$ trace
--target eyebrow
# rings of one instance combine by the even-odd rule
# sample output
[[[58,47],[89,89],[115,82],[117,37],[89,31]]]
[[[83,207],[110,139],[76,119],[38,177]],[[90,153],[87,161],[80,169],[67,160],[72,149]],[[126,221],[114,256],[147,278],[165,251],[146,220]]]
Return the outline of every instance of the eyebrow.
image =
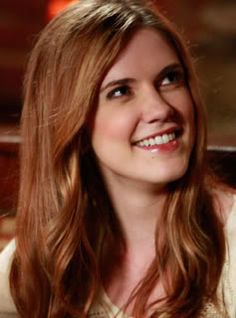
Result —
[[[120,85],[126,85],[132,83],[136,81],[136,79],[132,78],[122,78],[124,79],[120,79],[112,81],[107,84],[103,87],[102,87],[100,91],[101,93],[107,89],[107,88]],[[168,73],[170,71],[177,70],[175,69],[180,69],[184,71],[184,69],[181,63],[176,63],[176,62],[168,65],[161,70],[157,76],[157,78],[161,77]]]
[[[179,69],[184,71],[184,68],[182,64],[180,63],[173,63],[169,65],[168,65],[162,69],[158,75],[159,76],[163,75],[164,74],[174,70]]]

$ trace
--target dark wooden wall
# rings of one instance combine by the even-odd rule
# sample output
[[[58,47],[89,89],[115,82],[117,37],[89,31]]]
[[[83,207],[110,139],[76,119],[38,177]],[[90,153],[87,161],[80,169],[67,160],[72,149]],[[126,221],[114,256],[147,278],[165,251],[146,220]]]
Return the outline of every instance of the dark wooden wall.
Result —
[[[18,163],[19,133],[18,128],[20,115],[22,106],[22,86],[24,70],[28,56],[33,44],[35,37],[46,23],[46,10],[48,0],[1,0],[0,3],[0,214],[10,213],[14,213],[16,204],[18,184],[18,175],[19,167]]]
[[[46,8],[47,0],[1,0],[0,5],[0,121],[3,120],[4,114],[18,111],[21,106],[21,90],[23,73],[28,54],[32,45],[34,37],[41,29],[45,23],[46,13]]]
[[[19,173],[19,167],[18,154],[19,144],[12,142],[0,142],[0,201],[0,214],[4,215],[9,214],[14,215],[16,210],[17,198],[18,187]]]

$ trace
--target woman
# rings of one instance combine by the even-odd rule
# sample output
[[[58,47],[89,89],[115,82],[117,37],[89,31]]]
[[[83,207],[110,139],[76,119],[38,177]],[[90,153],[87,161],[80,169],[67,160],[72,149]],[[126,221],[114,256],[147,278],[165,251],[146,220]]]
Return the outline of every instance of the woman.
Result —
[[[81,0],[54,19],[41,34],[31,55],[25,79],[25,100],[22,118],[22,130],[21,185],[19,199],[16,247],[8,248],[8,254],[15,254],[1,257],[9,260],[6,272],[10,269],[11,294],[20,317],[182,317],[235,317],[235,278],[232,267],[236,254],[232,244],[236,210],[233,195],[215,183],[207,172],[205,164],[206,134],[205,119],[189,54],[180,37],[170,23],[159,13],[154,13],[139,1],[117,0]],[[14,312],[14,306],[11,302],[5,311]]]

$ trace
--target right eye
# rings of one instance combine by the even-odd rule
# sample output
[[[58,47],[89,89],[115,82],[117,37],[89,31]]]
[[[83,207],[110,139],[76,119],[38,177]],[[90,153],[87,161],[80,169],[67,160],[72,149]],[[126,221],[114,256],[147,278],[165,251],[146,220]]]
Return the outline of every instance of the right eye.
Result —
[[[117,98],[124,97],[122,96],[127,96],[131,95],[131,91],[129,87],[126,85],[122,85],[124,86],[120,86],[115,88],[108,93],[107,96],[108,99]]]
[[[160,86],[164,87],[165,86],[176,86],[184,84],[185,80],[185,76],[182,70],[174,69],[176,70],[171,70],[164,75],[162,80],[161,81]]]

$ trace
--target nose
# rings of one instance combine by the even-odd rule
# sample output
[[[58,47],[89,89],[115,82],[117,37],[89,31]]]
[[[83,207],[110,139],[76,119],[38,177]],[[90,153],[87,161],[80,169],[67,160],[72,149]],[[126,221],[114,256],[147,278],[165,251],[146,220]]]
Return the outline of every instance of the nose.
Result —
[[[162,95],[154,86],[146,88],[146,89],[143,95],[142,110],[142,120],[146,123],[152,123],[158,121],[166,121],[172,117],[173,117],[174,113],[175,113],[174,108]]]

